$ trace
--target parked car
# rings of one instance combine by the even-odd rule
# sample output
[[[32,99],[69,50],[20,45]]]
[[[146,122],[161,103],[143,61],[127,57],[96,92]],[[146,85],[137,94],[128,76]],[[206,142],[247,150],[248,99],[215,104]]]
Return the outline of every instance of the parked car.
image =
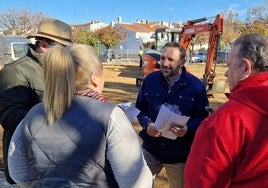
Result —
[[[220,64],[221,63],[226,63],[227,60],[229,56],[229,51],[219,51],[217,55],[217,57],[216,62]]]
[[[205,62],[207,59],[207,53],[205,52],[198,52],[196,56],[199,57],[199,58],[201,62]]]
[[[191,63],[196,63],[201,62],[201,61],[200,57],[196,56],[192,56],[190,60]]]
[[[198,52],[197,54],[192,56],[191,58],[191,62],[194,63],[198,63],[205,62],[207,58],[207,53],[205,52]]]
[[[190,60],[191,63],[198,63],[205,62],[207,58],[207,53],[205,52],[198,52],[197,54],[192,56]],[[221,64],[226,63],[228,59],[229,55],[229,51],[225,50],[227,51],[218,51],[217,56],[216,63]]]
[[[33,43],[33,41],[25,37],[19,36],[0,36],[0,64],[7,64],[17,59],[26,55],[28,50],[27,42],[28,43]]]

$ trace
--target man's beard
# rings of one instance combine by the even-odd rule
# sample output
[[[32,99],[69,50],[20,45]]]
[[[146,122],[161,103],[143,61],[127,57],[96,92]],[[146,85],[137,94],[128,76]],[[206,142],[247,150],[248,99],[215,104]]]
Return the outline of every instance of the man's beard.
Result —
[[[174,70],[170,70],[172,71],[168,74],[163,76],[165,76],[165,78],[169,81],[173,81],[171,80],[175,75],[176,77],[180,75],[181,71],[181,65],[178,65]]]

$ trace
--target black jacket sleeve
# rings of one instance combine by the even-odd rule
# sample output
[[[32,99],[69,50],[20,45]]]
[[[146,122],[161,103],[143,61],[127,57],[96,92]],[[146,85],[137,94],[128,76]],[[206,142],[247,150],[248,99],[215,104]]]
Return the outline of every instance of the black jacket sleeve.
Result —
[[[6,65],[0,72],[0,122],[3,128],[8,130],[14,132],[17,126],[31,108],[34,105],[40,102],[38,95],[31,86],[31,83],[27,79],[22,71],[15,66],[10,66]],[[30,74],[32,73],[27,73]]]

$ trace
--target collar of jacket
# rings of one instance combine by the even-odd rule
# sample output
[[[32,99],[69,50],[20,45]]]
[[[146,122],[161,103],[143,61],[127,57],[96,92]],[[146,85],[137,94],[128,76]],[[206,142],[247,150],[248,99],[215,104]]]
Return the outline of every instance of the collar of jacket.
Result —
[[[36,53],[35,50],[35,46],[31,44],[30,46],[28,43],[28,49],[27,56],[31,58],[37,63],[41,66],[42,64],[40,60],[41,56]]]
[[[267,94],[268,92],[268,72],[262,72],[251,76],[239,82],[229,95],[229,100],[234,100],[243,104],[261,113],[267,117],[268,117],[268,110],[267,112],[268,106]]]

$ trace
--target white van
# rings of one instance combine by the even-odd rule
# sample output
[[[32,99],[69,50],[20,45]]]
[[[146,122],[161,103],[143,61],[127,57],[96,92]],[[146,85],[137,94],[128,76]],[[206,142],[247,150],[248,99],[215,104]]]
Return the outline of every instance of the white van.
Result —
[[[5,64],[9,63],[26,55],[28,50],[28,46],[25,44],[29,43],[33,43],[33,41],[22,36],[0,36],[0,64]]]

